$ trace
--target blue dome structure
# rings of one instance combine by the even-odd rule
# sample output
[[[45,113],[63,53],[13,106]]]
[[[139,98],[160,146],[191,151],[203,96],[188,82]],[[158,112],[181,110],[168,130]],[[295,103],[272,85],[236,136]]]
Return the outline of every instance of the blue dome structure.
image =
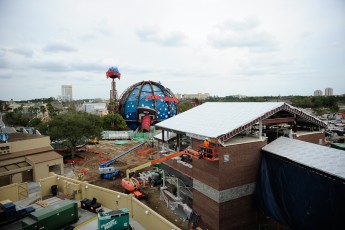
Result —
[[[142,81],[131,86],[122,94],[119,100],[119,112],[126,121],[129,128],[136,130],[139,126],[144,131],[150,131],[146,128],[151,125],[174,116],[177,114],[177,106],[178,100],[170,90],[159,83],[151,81]]]

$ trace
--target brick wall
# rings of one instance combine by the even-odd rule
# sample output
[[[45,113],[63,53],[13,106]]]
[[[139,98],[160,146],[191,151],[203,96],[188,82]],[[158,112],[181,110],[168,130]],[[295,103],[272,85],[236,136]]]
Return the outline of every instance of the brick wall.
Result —
[[[220,229],[219,222],[219,216],[220,218],[219,209],[219,204],[213,200],[204,195],[198,191],[194,189],[193,190],[193,210],[197,211],[198,213],[201,217],[199,222],[199,226],[203,229],[207,229],[212,230]]]
[[[219,186],[219,190],[223,190],[254,182],[256,181],[260,165],[261,157],[261,151],[262,147],[266,145],[267,141],[265,140],[254,142],[228,146],[221,149],[221,156],[225,155],[229,155],[229,162],[224,162],[224,157],[221,157],[219,164],[219,179],[220,177]]]
[[[214,230],[243,229],[256,229],[257,219],[257,212],[254,205],[254,195],[247,196],[226,202],[219,204],[196,190],[193,190],[193,210],[197,211],[201,217],[199,222],[199,226],[203,229]]]
[[[196,179],[218,190],[223,190],[254,182],[256,181],[257,175],[259,169],[261,157],[261,148],[267,144],[266,140],[254,142],[229,146],[225,147],[220,147],[220,160],[218,161],[212,162],[204,160],[193,160],[193,172],[192,176]],[[224,162],[224,155],[229,155],[229,162]]]
[[[312,133],[307,135],[303,135],[293,138],[295,139],[311,143],[318,144],[319,144],[319,140],[322,139],[322,144],[325,144],[324,139],[325,141],[325,134],[323,133]]]

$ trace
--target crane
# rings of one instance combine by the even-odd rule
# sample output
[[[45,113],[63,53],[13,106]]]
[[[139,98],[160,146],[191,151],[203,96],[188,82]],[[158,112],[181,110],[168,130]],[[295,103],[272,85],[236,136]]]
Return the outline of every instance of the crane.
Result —
[[[115,166],[110,165],[118,159],[129,153],[145,144],[147,142],[141,142],[141,143],[124,152],[108,161],[102,164],[100,164],[99,171],[101,178],[106,179],[112,179],[118,175],[119,175],[120,171],[118,170],[114,167]]]
[[[200,153],[194,150],[190,149],[185,150],[167,155],[158,159],[153,160],[143,164],[131,169],[127,169],[126,172],[126,178],[123,178],[121,182],[122,187],[126,190],[126,193],[130,193],[135,195],[134,196],[138,199],[143,198],[144,194],[140,191],[140,184],[139,180],[133,177],[130,177],[131,174],[136,172],[137,171],[150,166],[167,160],[181,155],[186,154],[192,156],[193,158],[200,159]]]

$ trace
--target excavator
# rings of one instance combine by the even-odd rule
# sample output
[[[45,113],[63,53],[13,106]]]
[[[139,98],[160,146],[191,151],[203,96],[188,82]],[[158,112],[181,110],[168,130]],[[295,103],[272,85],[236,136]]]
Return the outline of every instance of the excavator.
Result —
[[[158,159],[153,160],[143,164],[131,169],[127,169],[126,172],[126,178],[123,178],[121,182],[122,187],[125,189],[126,193],[135,195],[135,198],[140,199],[144,197],[144,195],[140,190],[140,181],[134,177],[129,176],[131,175],[137,171],[156,164],[167,160],[181,155],[185,154],[197,159],[200,159],[200,152],[191,149],[187,149],[185,150],[167,155]]]

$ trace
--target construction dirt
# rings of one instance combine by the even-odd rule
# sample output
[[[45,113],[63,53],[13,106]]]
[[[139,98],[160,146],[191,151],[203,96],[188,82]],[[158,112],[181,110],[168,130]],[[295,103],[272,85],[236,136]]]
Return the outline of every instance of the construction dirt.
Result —
[[[121,179],[125,177],[126,169],[130,169],[157,158],[157,148],[151,148],[146,144],[116,160],[112,165],[122,173],[113,180],[100,179],[99,168],[100,164],[105,162],[133,147],[139,144],[140,142],[125,140],[127,141],[100,141],[99,144],[86,146],[86,151],[77,153],[74,163],[70,159],[67,164],[73,171],[76,178],[79,174],[81,180],[87,181],[91,184],[93,184],[120,192],[125,192],[121,185]],[[160,196],[160,190],[159,186],[155,187],[145,187],[141,186],[141,191],[146,195],[147,199],[142,199],[141,201],[173,224],[182,229],[188,229],[188,220],[185,220],[171,209],[167,208],[167,206]],[[142,171],[151,170],[147,168]]]

